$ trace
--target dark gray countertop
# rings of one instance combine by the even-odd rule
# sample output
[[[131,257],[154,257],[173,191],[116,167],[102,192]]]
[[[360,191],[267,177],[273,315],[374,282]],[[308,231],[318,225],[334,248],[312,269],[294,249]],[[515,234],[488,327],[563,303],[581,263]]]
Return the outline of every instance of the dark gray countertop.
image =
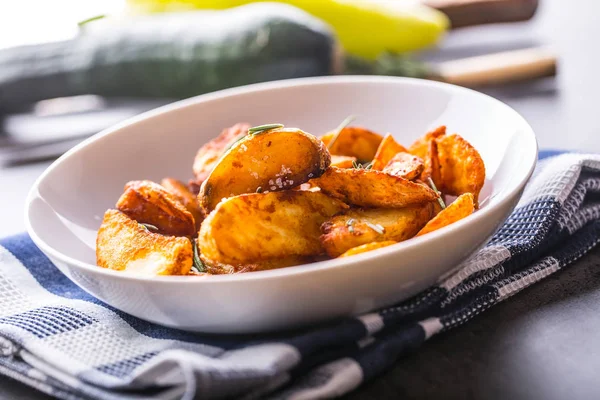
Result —
[[[600,381],[595,377],[600,369],[600,343],[597,339],[600,323],[600,248],[596,250],[567,269],[550,277],[481,315],[466,325],[433,338],[416,353],[400,360],[392,370],[351,394],[350,399],[392,398],[523,399],[577,399],[600,398]],[[442,59],[544,43],[552,43],[561,55],[558,79],[524,86],[491,90],[486,91],[508,103],[527,118],[536,132],[541,149],[560,148],[600,152],[597,95],[600,91],[600,78],[597,72],[600,60],[596,42],[600,36],[600,3],[596,0],[541,0],[542,6],[536,19],[528,24],[467,29],[453,34],[448,38],[441,53],[424,55],[430,59]],[[49,163],[41,163],[22,167],[0,170],[0,185],[3,189],[0,201],[0,236],[23,231],[23,204],[28,188]],[[0,377],[0,398],[46,398],[36,392],[9,379]]]

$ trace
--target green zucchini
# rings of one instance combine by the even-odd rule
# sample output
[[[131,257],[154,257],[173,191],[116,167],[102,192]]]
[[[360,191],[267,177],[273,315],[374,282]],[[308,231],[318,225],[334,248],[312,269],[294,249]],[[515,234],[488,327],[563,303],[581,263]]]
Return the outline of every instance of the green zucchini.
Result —
[[[225,88],[278,79],[326,75],[334,72],[337,42],[330,28],[319,20],[296,8],[281,4],[257,3],[222,11],[198,11],[141,16],[124,19],[95,21],[83,26],[82,33],[74,40],[13,48],[0,51],[0,109],[7,111],[44,99],[94,93],[101,96],[184,98]]]

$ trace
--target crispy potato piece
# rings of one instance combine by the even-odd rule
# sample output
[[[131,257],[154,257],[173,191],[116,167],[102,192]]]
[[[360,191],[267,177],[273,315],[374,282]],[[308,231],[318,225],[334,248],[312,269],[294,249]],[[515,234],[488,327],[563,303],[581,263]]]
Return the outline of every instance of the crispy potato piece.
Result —
[[[168,191],[191,213],[194,218],[196,229],[197,231],[204,218],[204,214],[202,209],[199,204],[197,196],[191,192],[183,182],[173,178],[165,178],[161,180],[161,185]]]
[[[354,165],[357,161],[356,157],[342,156],[336,155],[332,155],[331,158],[331,166],[335,166],[339,168],[353,168]]]
[[[333,217],[321,226],[322,234],[320,238],[324,248],[329,256],[336,257],[355,247],[372,242],[394,241],[399,242],[413,237],[427,222],[433,215],[433,202],[428,202],[422,204],[396,209],[352,209]],[[377,232],[380,228],[384,232]]]
[[[117,209],[136,221],[153,225],[157,227],[160,233],[176,236],[194,236],[196,232],[194,217],[171,193],[161,186],[156,183],[145,180],[143,181],[131,181],[125,185],[125,191],[119,199],[116,205]]]
[[[237,140],[245,136],[252,125],[245,123],[237,123],[231,127],[223,129],[221,133],[215,138],[201,147],[197,153],[193,165],[193,171],[196,179],[195,180],[197,184],[201,184],[208,176],[220,158],[231,146]]]
[[[308,256],[322,254],[323,250],[319,238],[321,224],[335,214],[347,208],[345,204],[319,192],[286,190],[288,191],[279,192],[247,194],[226,199],[217,205],[214,211],[204,220],[199,233],[199,246],[202,256],[210,263],[220,263],[234,265],[248,264],[290,256]]]
[[[372,161],[383,138],[383,136],[361,127],[344,127],[341,131],[338,137],[329,150],[332,155],[337,155],[355,157],[362,162]],[[336,132],[330,132],[320,138],[327,147]]]
[[[437,188],[447,194],[457,196],[466,193],[472,193],[474,197],[474,205],[478,208],[478,196],[484,184],[485,178],[485,165],[478,151],[462,137],[456,134],[453,134],[436,139],[440,164],[441,178],[441,187]]]
[[[316,261],[314,257],[294,256],[290,256],[246,264],[233,265],[220,263],[206,258],[201,255],[204,263],[207,268],[208,273],[215,275],[218,274],[228,274],[258,271],[276,269],[305,264]]]
[[[416,156],[405,152],[401,152],[396,154],[383,169],[383,172],[410,180],[414,180],[420,176],[424,169],[423,160]]]
[[[427,152],[426,156],[424,160],[424,169],[421,174],[420,179],[425,182],[428,182],[428,179],[431,179],[439,190],[442,186],[441,171],[436,140],[431,140],[429,143],[429,148]]]
[[[409,152],[406,148],[400,144],[396,142],[392,135],[389,133],[385,135],[385,136],[380,144],[374,157],[372,163],[372,170],[382,170],[397,153],[404,152]]]
[[[191,270],[193,257],[191,241],[187,238],[183,237],[166,236],[151,232],[129,217],[117,210],[110,209],[104,214],[104,219],[97,235],[96,248],[97,266],[122,271],[126,271],[141,275],[186,275]]]
[[[423,136],[415,141],[409,148],[408,152],[417,156],[424,159],[426,155],[429,148],[429,142],[446,134],[446,126],[441,126],[429,132],[428,132]]]
[[[381,248],[386,247],[397,243],[399,242],[393,241],[383,241],[381,242],[373,242],[361,245],[350,249],[343,253],[338,257],[346,257],[362,253]]]
[[[427,202],[437,198],[437,194],[427,186],[409,181],[403,178],[378,171],[359,169],[343,169],[331,167],[320,178],[312,180],[313,185],[320,187],[323,192],[346,203],[366,207],[380,207],[397,208],[409,205]]]
[[[215,167],[200,189],[199,197],[202,207],[208,212],[212,211],[222,199],[237,195],[256,192],[258,188],[263,191],[279,191],[292,188],[324,173],[330,163],[330,155],[323,143],[314,136],[295,128],[270,130],[256,135],[249,135],[232,146]]]
[[[451,224],[464,218],[473,213],[475,209],[474,196],[470,193],[466,193],[461,195],[453,202],[444,209],[442,210],[434,217],[420,230],[416,236],[420,236],[439,229]]]

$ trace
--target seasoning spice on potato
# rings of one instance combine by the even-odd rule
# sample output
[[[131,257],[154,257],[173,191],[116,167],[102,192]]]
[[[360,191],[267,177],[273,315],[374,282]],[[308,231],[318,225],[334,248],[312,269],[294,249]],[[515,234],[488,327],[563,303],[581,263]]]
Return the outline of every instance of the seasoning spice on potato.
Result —
[[[330,155],[322,141],[312,135],[295,128],[280,128],[249,135],[234,144],[230,150],[222,157],[200,188],[199,199],[202,206],[207,212],[212,211],[222,199],[238,195],[263,191],[279,191],[293,188],[311,179],[321,176],[330,164]]]
[[[214,211],[205,218],[199,233],[199,245],[203,261],[210,266],[214,262],[233,265],[242,265],[289,256],[308,256],[322,254],[324,251],[319,239],[321,223],[348,207],[343,203],[319,192],[286,190],[279,192],[246,194],[226,199],[218,204]]]
[[[396,142],[392,135],[389,133],[385,135],[385,136],[381,142],[373,159],[372,164],[372,170],[382,170],[390,161],[395,155],[401,152],[409,152],[406,148],[400,144]]]
[[[384,241],[382,242],[373,242],[362,245],[352,248],[348,250],[344,253],[339,256],[339,258],[346,257],[367,252],[374,250],[392,245],[398,243],[394,241]]]
[[[351,209],[335,216],[324,223],[321,227],[322,234],[320,239],[328,255],[332,257],[337,257],[352,248],[365,244],[373,242],[391,241],[400,242],[412,238],[432,217],[434,208],[432,202],[426,202],[420,204],[402,208],[392,209],[388,208],[360,209]]]
[[[357,158],[359,162],[368,162],[373,159],[383,138],[381,135],[361,127],[344,127],[337,136],[334,143],[329,147],[330,141],[335,137],[337,132],[329,132],[320,138],[327,147],[332,155],[337,155],[353,157]]]
[[[366,207],[382,207],[395,208],[432,201],[437,198],[437,194],[427,186],[412,182],[406,179],[379,171],[363,169],[342,169],[331,166],[320,178],[310,181],[316,186],[320,187],[323,192],[348,204]]]
[[[475,206],[478,207],[478,197],[480,192],[483,187],[485,179],[485,167],[482,159],[477,150],[463,138],[456,134],[448,135],[436,139],[440,164],[441,178],[441,185],[438,189],[447,194],[457,196],[466,193],[473,193]]]
[[[449,206],[442,210],[434,217],[420,230],[416,236],[420,236],[447,226],[464,218],[470,215],[475,211],[474,196],[470,193],[466,193],[461,195],[453,202]]]
[[[416,179],[420,176],[424,169],[424,164],[422,159],[414,155],[405,152],[401,152],[396,154],[382,170],[385,173],[401,177],[405,179],[412,180]]]
[[[197,153],[193,165],[193,170],[195,177],[195,182],[200,185],[208,176],[222,155],[238,140],[246,136],[251,125],[246,123],[238,123],[230,127],[225,129],[215,138],[202,146]]]
[[[429,143],[433,140],[446,134],[446,126],[441,126],[428,132],[423,136],[416,140],[409,148],[408,152],[424,159],[429,149]]]
[[[183,182],[173,178],[165,178],[161,180],[161,185],[177,199],[192,215],[195,221],[196,230],[199,229],[201,223],[204,217],[203,211],[199,204],[197,196],[193,194]]]
[[[195,221],[193,215],[173,195],[160,185],[150,181],[145,180],[141,181],[131,181],[125,185],[125,191],[119,199],[116,205],[117,209],[136,221],[149,224],[156,227],[160,233],[176,236],[186,236],[190,237],[196,235]]]
[[[97,265],[101,267],[144,275],[187,275],[192,266],[192,246],[190,240],[184,237],[167,236],[152,232],[120,211],[109,209],[105,214],[102,224],[98,232],[96,246]]]

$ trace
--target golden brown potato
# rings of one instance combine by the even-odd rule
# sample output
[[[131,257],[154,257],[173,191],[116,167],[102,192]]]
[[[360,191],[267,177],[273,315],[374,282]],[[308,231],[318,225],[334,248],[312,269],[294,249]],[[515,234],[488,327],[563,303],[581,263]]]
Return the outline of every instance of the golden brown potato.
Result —
[[[405,152],[401,152],[396,154],[382,170],[385,173],[411,180],[418,178],[424,170],[423,160],[416,156]]]
[[[143,275],[186,275],[191,270],[193,257],[191,241],[184,237],[165,236],[160,234],[151,232],[138,223],[119,211],[110,209],[105,214],[104,219],[97,235],[96,249],[97,265],[101,267]]]
[[[150,224],[158,228],[158,232],[168,235],[179,236],[194,236],[196,232],[194,218],[190,212],[169,192],[164,188],[156,183],[145,180],[143,181],[131,181],[125,185],[125,191],[119,199],[116,205],[117,209],[138,222]]]
[[[220,158],[231,146],[236,141],[247,135],[250,125],[246,123],[239,123],[225,129],[215,138],[201,147],[197,153],[193,165],[193,171],[196,179],[195,180],[197,184],[201,184],[208,176]]]
[[[437,188],[447,194],[458,196],[465,193],[473,193],[475,206],[478,207],[478,196],[484,184],[485,178],[485,166],[483,161],[477,150],[464,139],[457,134],[454,134],[436,139],[440,164],[441,176],[441,187]]]
[[[398,243],[395,241],[383,241],[381,242],[373,242],[361,245],[350,249],[345,252],[339,256],[341,258],[363,253],[371,251],[377,249],[389,246]]]
[[[225,154],[202,185],[199,195],[201,205],[208,212],[212,211],[222,199],[242,194],[290,189],[321,175],[330,164],[330,155],[323,143],[312,135],[295,128],[280,128],[253,135],[250,135],[234,144],[230,150]]]
[[[202,209],[199,204],[197,196],[190,191],[187,185],[177,179],[171,178],[165,178],[161,180],[161,185],[168,191],[191,213],[194,218],[196,229],[197,231],[204,218],[204,214]]]
[[[437,198],[437,194],[427,186],[409,181],[403,178],[378,171],[359,169],[342,169],[331,166],[320,178],[312,180],[312,184],[319,187],[325,193],[346,203],[366,207],[380,207],[397,208],[409,205],[427,202]]]
[[[441,126],[429,132],[428,132],[423,136],[415,141],[409,148],[408,152],[417,156],[424,159],[429,149],[429,142],[446,134],[446,126]]]
[[[473,213],[475,209],[474,196],[470,193],[466,193],[459,196],[454,202],[444,209],[442,210],[433,218],[418,232],[417,236],[423,235],[430,232],[437,230],[462,219]]]
[[[331,158],[331,166],[335,166],[339,168],[353,168],[354,164],[358,162],[357,161],[356,157],[342,156],[336,155],[332,155]]]
[[[202,257],[208,264],[219,263],[234,265],[248,264],[290,256],[308,256],[322,254],[323,250],[319,238],[321,224],[333,215],[347,208],[345,204],[319,192],[286,190],[282,192],[260,193],[242,195],[226,199],[218,204],[214,211],[210,213],[204,221],[199,233],[199,245]]]
[[[382,170],[397,153],[404,152],[409,152],[406,148],[400,144],[396,142],[392,135],[389,133],[385,135],[385,136],[381,142],[373,159],[372,164],[372,170]]]
[[[332,257],[336,257],[355,247],[372,242],[394,241],[399,242],[413,237],[427,222],[433,215],[433,205],[431,201],[426,203],[398,209],[352,209],[335,216],[323,224],[321,228],[321,241],[328,255]]]
[[[296,256],[290,256],[256,262],[252,263],[235,265],[219,263],[201,256],[208,273],[216,275],[217,274],[228,274],[250,272],[276,269],[305,264],[316,261],[314,257]]]
[[[329,150],[332,155],[337,155],[355,157],[361,162],[368,162],[373,159],[382,140],[382,136],[364,128],[360,127],[346,127],[341,130],[339,135]],[[336,132],[329,132],[321,137],[321,140],[328,146]]]
[[[424,169],[420,177],[421,180],[429,184],[428,180],[431,179],[439,191],[442,186],[441,171],[438,153],[436,140],[431,140],[429,143],[429,148],[427,152],[426,156],[424,160]]]

